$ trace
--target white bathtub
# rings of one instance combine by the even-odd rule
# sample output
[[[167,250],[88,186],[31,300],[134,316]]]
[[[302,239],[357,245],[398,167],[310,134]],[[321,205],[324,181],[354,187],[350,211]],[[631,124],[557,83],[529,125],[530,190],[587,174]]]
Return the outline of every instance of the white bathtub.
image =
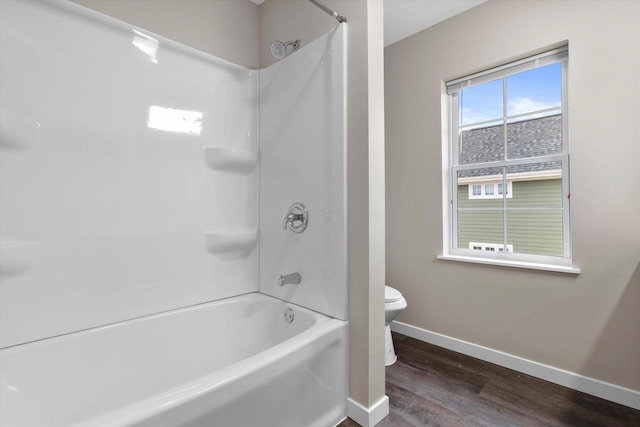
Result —
[[[0,426],[5,427],[20,427],[183,426],[259,427],[274,426],[334,426],[346,416],[347,378],[347,323],[261,294],[253,293],[233,298],[115,324],[0,350]],[[291,307],[296,317],[290,324],[284,318],[285,309]]]

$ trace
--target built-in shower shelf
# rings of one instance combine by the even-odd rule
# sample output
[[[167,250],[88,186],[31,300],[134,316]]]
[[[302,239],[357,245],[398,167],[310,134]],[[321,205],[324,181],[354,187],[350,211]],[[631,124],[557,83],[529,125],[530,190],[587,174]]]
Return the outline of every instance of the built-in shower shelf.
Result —
[[[32,119],[7,112],[0,115],[0,147],[4,149],[22,150],[31,148],[40,142],[40,123]]]
[[[238,148],[218,147],[208,146],[204,147],[205,153],[206,164],[213,169],[245,174],[254,170],[257,164],[257,152],[245,149]]]
[[[205,244],[207,251],[214,254],[235,253],[248,253],[255,245],[257,241],[257,231],[255,230],[229,230],[209,231],[205,233]]]
[[[0,276],[4,277],[18,274],[27,270],[32,263],[34,257],[38,247],[38,243],[34,241],[6,240],[0,240]]]

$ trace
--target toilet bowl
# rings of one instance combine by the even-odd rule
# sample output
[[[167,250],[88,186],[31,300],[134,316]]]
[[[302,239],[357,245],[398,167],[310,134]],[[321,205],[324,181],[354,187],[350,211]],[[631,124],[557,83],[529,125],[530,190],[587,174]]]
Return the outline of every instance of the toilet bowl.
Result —
[[[400,292],[396,289],[390,286],[385,286],[385,365],[388,366],[396,362],[397,358],[394,348],[390,328],[390,322],[394,320],[401,311],[407,307],[407,302]]]

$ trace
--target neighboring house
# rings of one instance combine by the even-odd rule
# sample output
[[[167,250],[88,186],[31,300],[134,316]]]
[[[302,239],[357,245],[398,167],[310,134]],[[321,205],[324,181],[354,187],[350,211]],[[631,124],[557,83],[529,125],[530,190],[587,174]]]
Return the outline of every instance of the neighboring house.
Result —
[[[458,247],[489,251],[504,251],[504,230],[508,230],[506,251],[555,256],[563,256],[562,180],[560,162],[541,162],[532,164],[499,168],[483,168],[461,171],[458,176]],[[562,152],[562,115],[551,115],[507,124],[506,150],[510,159],[530,158]],[[502,124],[462,131],[460,149],[460,164],[470,164],[500,160],[505,146]],[[506,217],[507,227],[503,224]]]

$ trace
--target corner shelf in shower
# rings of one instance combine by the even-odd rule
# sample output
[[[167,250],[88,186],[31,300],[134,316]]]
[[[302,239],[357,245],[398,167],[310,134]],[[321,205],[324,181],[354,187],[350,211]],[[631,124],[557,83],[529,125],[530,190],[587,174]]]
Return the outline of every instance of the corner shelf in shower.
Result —
[[[257,152],[245,149],[224,147],[204,146],[206,164],[214,170],[219,170],[244,174],[249,173],[254,170],[257,164]]]
[[[21,273],[27,270],[31,265],[38,247],[38,242],[32,241],[10,240],[0,240],[0,276],[4,277],[11,276]]]
[[[255,245],[257,241],[257,230],[243,229],[237,230],[223,230],[209,231],[205,232],[205,246],[208,252],[214,254],[237,253],[248,253]]]

